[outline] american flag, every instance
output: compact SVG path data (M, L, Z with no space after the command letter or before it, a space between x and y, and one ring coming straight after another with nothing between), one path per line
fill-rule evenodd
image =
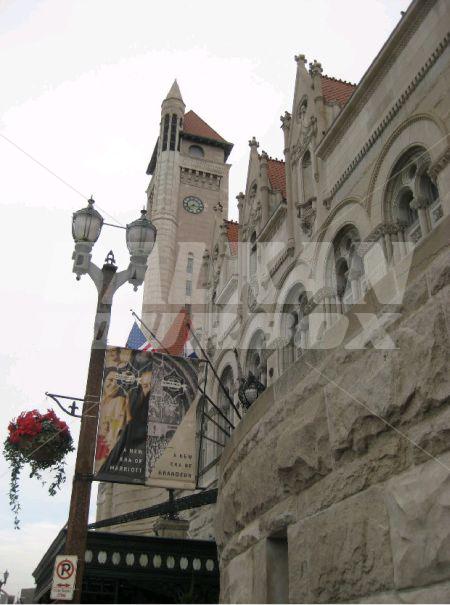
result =
M154 339L148 340L138 325L135 321L130 332L126 345L126 348L137 350L150 351L156 351L158 347Z
M184 357L190 358L192 359L196 359L199 357L198 356L194 348L190 339L188 338L184 346Z

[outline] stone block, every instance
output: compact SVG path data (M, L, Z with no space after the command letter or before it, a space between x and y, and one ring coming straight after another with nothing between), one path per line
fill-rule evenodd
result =
M221 497L218 499L215 510L214 527L216 540L219 550L224 543L240 529L237 520L238 512L240 504L238 500L241 470L239 468L230 476L228 481L221 486Z
M450 285L450 252L445 250L433 263L427 271L426 278L431 296L437 294L442 289Z
M400 603L416 604L421 604L450 603L450 582L442 582L444 583L435 584L418 589L400 591L398 595Z
M389 514L395 584L397 589L421 586L450 579L450 454L446 453L438 461L432 460L390 480L386 486L386 504Z
M326 412L323 393L320 391L305 401L298 401L295 413L281 428L282 432L277 442L275 455L279 478L286 487L289 493L297 493L306 486L326 475L332 469L332 460L330 447Z
M259 520L258 520L246 526L242 531L233 535L221 552L221 557L224 562L228 561L250 548L260 540L262 535L261 533Z
M377 592L386 592L393 588L392 563L389 539L389 525L381 488L373 487L318 514L300 521L288 528L290 602L312 602L316 603L343 602Z
M275 454L277 443L279 436L279 431L275 431L270 435L266 435L265 442L257 442L247 455L241 466L240 479L234 497L238 504L237 509L237 523L243 526L250 522L259 515L269 509L284 495L283 486L279 483Z
M447 404L433 414L428 414L424 420L411 428L407 433L413 444L412 449L413 459L416 465L430 460L431 456L436 456L450 450L450 405Z
M396 406L395 389L395 367L396 351L371 350L342 352L342 359L340 367L340 376L328 384L324 390L325 394L331 444L334 456L337 460L347 450L351 450L356 453L361 453L367 450L368 443L378 434L384 431L388 428L383 419L389 411L391 416Z
M450 397L449 337L442 305L430 299L428 303L396 325L391 334L397 348L393 350L365 350L352 353L341 352L340 376L328 384L325 389L331 444L334 456L337 460L348 450L357 453L364 452L371 441L380 433L389 429L391 425L403 425L426 414L432 408L438 407Z
M249 550L235 557L229 563L222 571L221 576L221 588L220 603L253 603L253 579L254 573L253 554L250 548Z
M255 571L253 579L252 596L252 602L257 603L268 603L267 594L267 575L268 571L267 560L267 546L266 539L263 539L253 546L252 550L253 556L253 567Z
M395 334L398 355L395 386L397 405L403 409L402 418L403 423L410 421L413 417L422 416L430 409L440 405L450 397L450 373L449 356L450 348L445 316L441 304L431 300L416 313L405 320Z
M423 306L427 302L429 295L427 281L422 278L417 280L406 288L401 303L401 307L400 311L403 315L411 313Z
M277 504L268 511L261 517L260 522L261 531L266 535L273 535L281 532L285 532L286 528L297 520L297 501L294 496L290 496Z
M371 444L368 451L346 464L341 465L320 481L312 485L297 496L297 519L303 519L350 497L376 484L387 480L397 474L406 470L413 463L412 448L410 441L396 432L390 431L378 436L377 440Z

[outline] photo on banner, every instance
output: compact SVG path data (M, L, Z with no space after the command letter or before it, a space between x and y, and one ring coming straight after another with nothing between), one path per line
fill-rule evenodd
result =
M94 480L154 486L167 488L196 489L196 409L199 396L198 381L198 360L172 356L164 354L116 347L106 350L102 397L100 403L94 473Z

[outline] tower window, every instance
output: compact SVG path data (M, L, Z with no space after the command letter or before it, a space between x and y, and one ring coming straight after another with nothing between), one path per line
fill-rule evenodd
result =
M177 118L176 114L173 114L171 119L171 123L170 144L170 150L175 150L176 141L177 127Z
M165 151L167 148L168 137L169 123L169 114L166 114L164 118L163 136L162 147L162 151Z
M190 156L198 158L203 158L204 156L204 152L203 148L197 145L191 145L188 151Z
M187 265L186 272L192 274L193 272L193 265L194 259L192 253L189 253L189 255L187 261Z
M192 281L188 280L186 282L186 294L187 296L191 296L192 294Z

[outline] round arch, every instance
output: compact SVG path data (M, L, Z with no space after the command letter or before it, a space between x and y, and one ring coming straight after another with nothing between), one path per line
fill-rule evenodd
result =
M429 154L432 164L445 152L449 145L448 134L443 126L430 114L418 114L408 118L394 131L384 146L375 164L370 181L365 204L374 225L384 222L386 219L383 202L386 187L392 169L401 157L411 147L423 147Z
M361 241L365 239L370 233L372 228L370 219L365 209L361 204L354 200L344 200L336 209L328 224L324 229L316 244L313 257L312 268L314 287L314 294L327 286L327 266L328 260L335 238L342 229L347 228L353 228L357 230Z

